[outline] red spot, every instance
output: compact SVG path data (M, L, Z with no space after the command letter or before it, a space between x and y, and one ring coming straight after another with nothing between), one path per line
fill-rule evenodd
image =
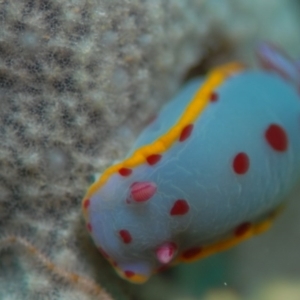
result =
M251 223L247 222L240 224L235 230L235 235L236 237L240 237L244 235L251 227Z
M154 154L149 156L146 158L146 159L149 165L153 165L160 161L160 160L162 156L158 154Z
M202 252L202 248L200 247L195 247L184 251L181 256L184 258L189 259L191 259L195 257L201 253Z
M190 125L185 126L181 132L179 139L180 142L182 142L186 140L191 134L194 126L193 124L188 124Z
M128 168L121 168L120 170L119 168L119 173L120 175L126 177L124 176L129 176L132 172L132 170Z
M175 243L169 242L164 243L164 244L157 248L156 252L156 256L159 262L163 264L168 264L173 258L177 249L177 247Z
M144 202L148 200L156 193L157 189L156 184L152 182L135 182L131 185L130 190L130 194L132 199L137 202Z
M87 198L84 202L83 207L84 205L84 209L87 209L88 208L90 204L90 200L88 199Z
M216 102L217 101L219 97L217 93L215 92L213 92L210 96L210 101L212 102Z
M249 167L249 158L247 154L243 152L239 152L234 158L232 166L235 173L240 174L244 174L248 171Z
M115 267L119 266L118 265L116 261L112 261L111 264Z
M132 238L130 232L127 230L123 229L119 231L119 234L125 244L129 244L132 240Z
M130 278L134 276L135 274L133 271L127 270L125 271L124 272L125 276L128 278Z
M180 199L174 203L174 204L170 212L171 215L182 215L186 214L189 210L189 205L186 200Z
M90 233L92 230L92 225L89 223L87 223L87 228Z
M166 264L164 265L162 265L156 269L156 272L162 272L166 270L171 266Z
M265 137L270 146L275 150L278 151L282 152L286 150L288 145L288 141L286 133L284 129L280 126L276 124L271 124L268 128L265 133Z

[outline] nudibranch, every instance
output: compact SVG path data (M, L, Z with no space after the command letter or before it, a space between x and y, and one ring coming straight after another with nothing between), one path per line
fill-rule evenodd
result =
M165 106L155 120L143 131L125 160L110 167L91 185L82 202L83 211L88 229L97 247L123 278L135 283L145 282L150 275L176 263L193 261L229 248L244 240L269 228L279 209L292 189L300 178L300 125L299 68L274 47L264 44L257 52L263 68L259 70L249 70L239 63L230 63L212 70L206 78L195 79L188 83L170 103Z

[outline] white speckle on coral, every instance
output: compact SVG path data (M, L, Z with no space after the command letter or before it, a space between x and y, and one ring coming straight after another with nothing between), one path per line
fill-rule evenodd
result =
M75 254L70 249L66 248L65 248L55 255L55 261L59 266L63 266L65 270L73 270L77 269L77 272L80 264L77 259Z
M145 34L141 35L138 39L138 40L141 46L146 46L150 44L151 44L152 40L153 40L153 36L149 34Z
M30 49L37 47L39 42L39 38L35 32L29 31L25 31L24 33L20 34L20 39L19 39L22 46L26 48L32 48Z
M40 158L40 153L34 152L32 152L28 154L24 160L24 165L28 168L34 167L32 168L34 168L39 165L41 157Z
M102 41L104 47L105 46L111 46L117 42L118 40L118 33L114 31L107 31L103 33L101 41Z
M68 162L68 158L65 152L62 150L58 148L51 148L46 151L45 160L45 165L47 169L47 172L50 172L54 174L56 173L57 174L64 172L67 166Z
M98 109L102 109L105 105L105 101L103 99L105 96L106 95L102 92L101 91L95 92L90 91L86 96L89 100L91 102L92 102L93 107L97 108Z
M51 283L46 275L44 276L37 276L36 272L32 270L31 269L32 273L28 273L27 281L27 285L29 286L38 293L38 291L43 292L41 291L51 290Z
M114 72L112 78L112 83L116 89L122 89L126 87L129 83L128 73L122 68L117 68Z
M137 76L139 80L144 80L148 78L149 76L149 71L146 69L141 69L139 70L138 71Z

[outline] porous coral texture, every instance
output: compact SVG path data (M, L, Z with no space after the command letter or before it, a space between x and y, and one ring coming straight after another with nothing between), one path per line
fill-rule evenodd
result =
M273 25L276 21L261 14L262 5L267 9L267 13L288 16L289 20L281 22L288 30L297 24L288 5L284 6L285 0L261 1L149 0L64 0L2 0L0 4L0 222L0 234L3 238L17 235L29 240L60 268L81 274L103 285L117 299L130 299L141 290L132 288L117 277L92 244L83 224L80 208L81 199L88 185L89 177L92 173L99 172L126 153L143 121L147 118L178 89L183 76L194 63L208 58L214 64L233 55L232 48L243 57L245 47L249 49L258 33L258 24L264 28L264 35L279 36ZM37 253L16 240L8 239L8 243L1 244L0 275L0 299L90 299L94 297L78 285L65 281L38 260ZM214 59L208 52L218 53L223 44L229 45L230 51ZM283 42L292 46L297 35L291 29L289 37L282 34Z

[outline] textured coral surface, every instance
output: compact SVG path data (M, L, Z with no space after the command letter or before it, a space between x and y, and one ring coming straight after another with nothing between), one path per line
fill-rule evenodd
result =
M118 278L94 247L85 230L80 209L81 199L89 183L89 175L99 172L126 153L145 120L178 89L185 75L198 62L203 69L236 56L250 62L254 42L260 38L268 38L291 50L291 54L300 53L300 49L296 1L277 0L269 1L216 1L194 0L189 1L175 0L85 0L1 0L0 5L0 216L0 235L4 237L10 235L22 236L29 240L60 268L78 273L103 285L117 299L147 299L146 292L149 287L134 287ZM62 280L61 276L42 263L35 251L11 239L8 243L0 242L0 299L94 299L93 295L68 280ZM150 286L163 286L162 290L169 295L173 294L171 283L154 279Z

